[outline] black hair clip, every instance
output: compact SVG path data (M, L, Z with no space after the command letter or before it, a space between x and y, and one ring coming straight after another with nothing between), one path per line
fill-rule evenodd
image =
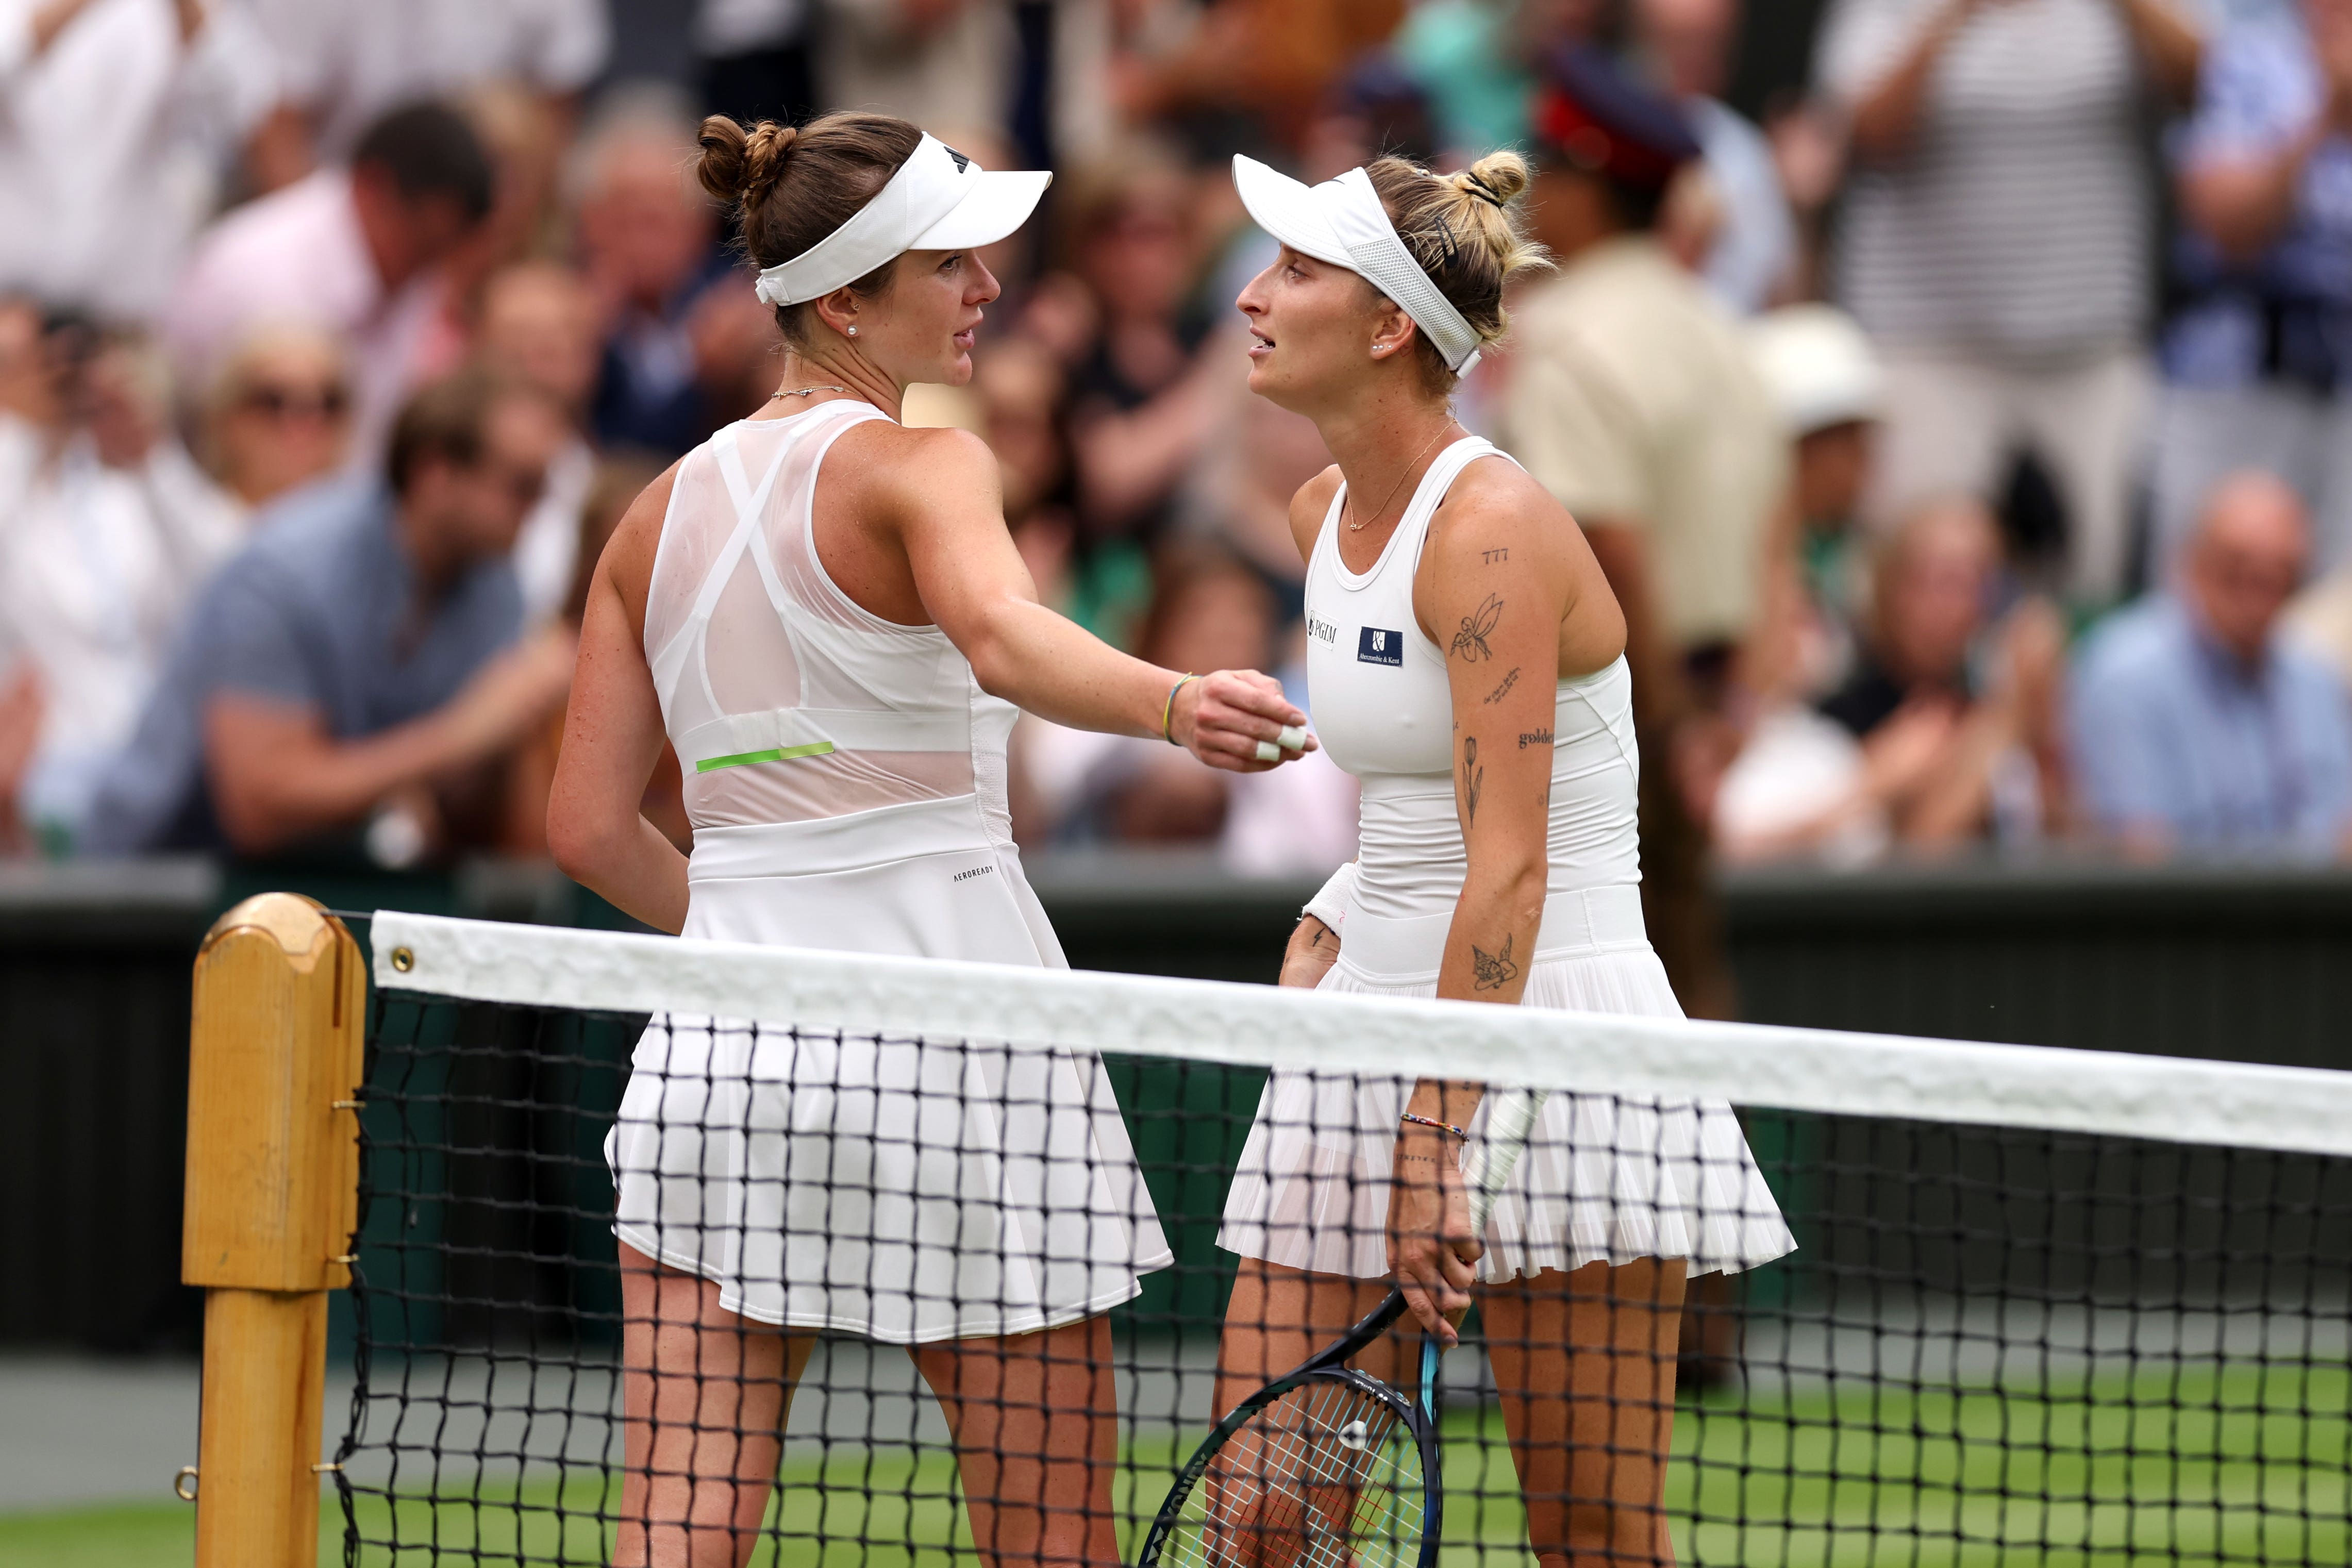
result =
M1456 242L1446 221L1441 216L1434 216L1433 220L1443 249L1439 266L1451 265L1456 258L1458 252Z

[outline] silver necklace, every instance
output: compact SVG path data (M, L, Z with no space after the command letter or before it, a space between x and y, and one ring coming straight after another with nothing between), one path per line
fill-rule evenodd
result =
M1449 418L1432 439L1403 469L1398 479L1371 517L1346 524L1350 531L1360 531L1381 516L1410 473L1446 433L1454 426L1454 421Z
M791 397L805 396L820 391L838 393L848 395L851 389L836 384L822 384L790 390L780 390L771 395L770 401Z

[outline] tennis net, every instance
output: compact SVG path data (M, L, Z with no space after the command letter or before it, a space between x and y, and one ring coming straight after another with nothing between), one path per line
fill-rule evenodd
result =
M1756 1564L2332 1563L2352 1560L2352 1074L1023 970L381 914L375 917L349 1409L335 1457L347 1563L1184 1563L1193 1568L1665 1562ZM1487 1085L1479 1121L1413 1134L1476 1165L1502 1150L1507 1090L1546 1091L1487 1233L1504 1283L1482 1283L1457 1344L1424 1366L1411 1320L1328 1376L1248 1415L1155 1531L1177 1479L1220 1419L1381 1301L1391 1236L1388 1153L1416 1082ZM1237 1262L1219 1240L1315 1273Z

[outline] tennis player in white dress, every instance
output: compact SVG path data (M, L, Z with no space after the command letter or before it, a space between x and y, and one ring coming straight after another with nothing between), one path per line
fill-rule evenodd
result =
M1450 177L1388 158L1311 189L1244 158L1234 170L1244 203L1283 249L1237 301L1254 329L1252 389L1315 420L1338 461L1295 498L1290 521L1308 566L1306 591L1311 701L1322 743L1363 784L1360 854L1310 905L1286 955L1284 981L1342 992L1677 1016L1680 1010L1642 924L1635 816L1636 767L1623 616L1573 521L1513 462L1453 422L1447 398L1483 345L1502 333L1504 280L1538 258L1518 237L1508 209L1528 177L1516 154L1496 153ZM1221 1347L1220 1408L1302 1360L1402 1283L1420 1323L1452 1340L1448 1319L1477 1300L1526 1499L1530 1543L1543 1564L1672 1561L1660 1505L1670 1432L1679 1309L1688 1275L1748 1268L1794 1247L1729 1106L1555 1093L1483 1237L1470 1236L1458 1163L1482 1126L1478 1084L1349 1078L1345 1041L1332 1041L1332 1075L1275 1074L1230 1191L1220 1242L1243 1258ZM1393 1337L1367 1354L1375 1375L1412 1381Z
M968 381L972 334L998 286L974 252L1025 221L1049 175L990 174L898 119L837 113L803 129L706 122L703 183L740 206L747 242L787 342L782 384L766 412L724 428L646 489L597 568L550 816L550 841L568 872L649 925L701 938L1058 967L1065 960L1007 831L1005 745L1019 703L1071 726L1169 738L1217 766L1258 770L1312 744L1275 681L1249 671L1182 678L1118 653L1042 605L1003 525L995 459L973 437L895 422L908 383ZM625 1464L617 1563L739 1563L756 1542L792 1387L818 1331L908 1344L950 1419L976 1544L991 1563L1113 1562L1108 1310L1170 1259L1109 1087L1093 1057L941 1042L806 1038L740 1021L670 1016L647 1028L611 1139L625 1297ZM689 860L637 810L665 738L680 758L695 837Z

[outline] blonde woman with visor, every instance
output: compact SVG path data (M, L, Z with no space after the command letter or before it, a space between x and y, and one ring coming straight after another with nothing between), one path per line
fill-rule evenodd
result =
M1454 422L1449 395L1485 345L1503 334L1506 279L1539 261L1512 216L1528 170L1502 152L1449 176L1387 157L1310 189L1246 158L1234 161L1242 200L1282 249L1237 300L1252 331L1252 390L1315 421L1337 462L1297 493L1289 521L1305 560L1310 700L1326 749L1363 784L1360 853L1308 906L1286 955L1283 982L1339 992L1676 1016L1680 1009L1642 925L1635 813L1636 764L1623 615L1573 520L1511 459ZM1554 1094L1483 1236L1470 1235L1460 1162L1483 1128L1478 1082L1355 1079L1336 1040L1331 1075L1278 1071L1269 1082L1226 1205L1220 1243L1242 1258L1220 1347L1220 1409L1297 1363L1402 1285L1417 1325L1452 1343L1461 1313L1478 1304L1525 1499L1530 1545L1545 1566L1671 1560L1660 1503L1670 1434L1679 1309L1688 1276L1752 1267L1794 1244L1726 1104ZM1401 1386L1412 1375L1393 1334L1365 1352L1364 1370ZM1253 1547L1268 1564L1292 1552L1271 1510ZM1224 1492L1237 1512L1254 1506L1239 1483Z
M896 422L909 384L968 382L974 335L999 288L976 252L1024 222L1050 175L989 173L902 120L845 112L794 129L706 121L700 179L739 209L745 243L786 342L780 385L765 411L725 428L647 488L621 523L594 574L549 820L549 844L569 873L644 922L695 937L1054 967L1066 963L1007 831L1003 750L1018 705L1066 725L1169 740L1218 768L1261 770L1307 748L1303 715L1260 673L1167 671L1118 653L1042 605L1003 523L996 461L975 437ZM624 1292L625 1478L617 1563L739 1564L756 1544L793 1385L819 1331L905 1344L941 1402L956 1446L975 1545L989 1564L1113 1563L1108 1311L1171 1260L1110 1090L1093 1058L857 1039L803 1040L735 1021L674 1017L648 1028L610 1140ZM695 837L689 859L638 812L665 738L680 757Z

